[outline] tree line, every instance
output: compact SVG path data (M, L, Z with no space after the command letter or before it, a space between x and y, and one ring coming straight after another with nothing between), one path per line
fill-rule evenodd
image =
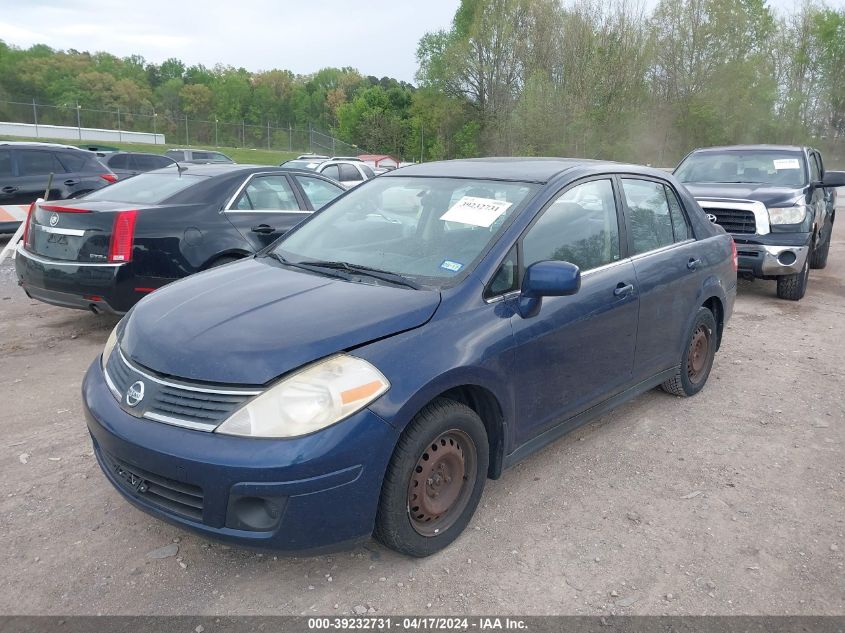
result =
M671 165L693 146L753 142L815 144L842 162L845 158L845 12L808 0L791 11L778 13L763 0L661 0L648 12L639 0L573 0L462 0L449 29L425 34L418 44L417 86L386 77L365 76L352 68L325 68L306 76L279 69L257 72L226 66L186 65L175 57L156 65L137 55L121 58L102 52L58 51L40 44L24 50L0 41L0 119L15 116L5 101L34 99L63 108L80 107L107 113L121 109L125 129L147 129L154 114L161 132L176 132L184 119L239 123L259 131L264 126L302 128L314 126L369 151L390 153L412 160L507 154L593 157ZM211 142L211 126L205 126L198 141ZM246 132L237 137L247 143Z

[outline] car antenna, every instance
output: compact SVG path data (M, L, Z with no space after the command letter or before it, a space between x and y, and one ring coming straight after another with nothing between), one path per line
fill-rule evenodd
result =
M181 174L182 172L187 170L189 168L181 166L174 158L173 161L177 168L178 176L180 178L181 178Z

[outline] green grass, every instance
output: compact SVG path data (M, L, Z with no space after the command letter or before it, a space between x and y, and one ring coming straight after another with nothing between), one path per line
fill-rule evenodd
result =
M222 152L238 163L266 165L277 165L286 160L291 159L304 152L270 151L263 149L235 148L227 147L216 147L197 145L184 146L179 144L180 148L209 150ZM99 143L113 147L117 147L124 151L143 152L163 155L166 150L178 146L168 145L155 145L135 143L119 143L84 140L83 141L60 139L34 138L0 136L0 140L26 142L50 142L71 145L87 142L93 144Z

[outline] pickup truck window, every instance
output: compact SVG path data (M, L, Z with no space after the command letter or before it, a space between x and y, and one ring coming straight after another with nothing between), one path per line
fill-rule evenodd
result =
M675 171L675 176L682 182L711 183L741 183L764 184L788 187L799 187L804 185L806 179L804 154L799 151L771 150L699 150L689 155Z

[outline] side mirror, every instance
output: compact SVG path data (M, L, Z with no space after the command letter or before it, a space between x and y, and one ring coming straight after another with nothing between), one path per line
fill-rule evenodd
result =
M820 185L825 188L845 187L845 172L841 171L826 171Z
M523 318L529 318L535 316L540 309L543 296L567 296L577 293L580 288L581 278L580 269L575 265L568 262L548 260L537 262L526 269L523 280L519 302L519 312Z

